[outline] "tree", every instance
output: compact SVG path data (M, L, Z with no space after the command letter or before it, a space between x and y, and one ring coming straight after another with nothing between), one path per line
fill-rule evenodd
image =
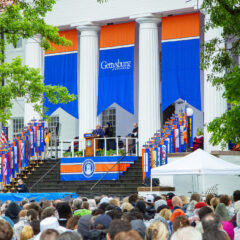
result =
M41 36L41 45L45 50L52 49L50 42L60 45L67 46L71 45L71 41L59 36L57 27L47 24L44 19L46 13L52 10L55 0L34 0L30 1L20 0L0 0L0 7L1 11L0 16L0 59L1 63L0 68L0 123L6 124L8 119L11 117L11 111L14 100L20 97L24 97L27 101L32 103L35 110L45 117L46 110L43 110L44 96L53 104L70 102L76 99L75 95L69 93L65 87L59 86L44 85L40 70L24 66L20 57L13 59L11 63L6 63L5 60L6 57L5 50L7 44L11 44L16 45L19 38L28 39L40 34Z
M210 19L205 28L207 31L215 28L222 28L222 33L220 37L217 37L203 44L203 49L201 59L202 68L205 69L211 68L211 74L209 74L208 79L215 87L223 89L223 96L231 107L228 111L221 116L214 119L208 126L208 130L212 135L210 141L214 146L220 144L223 146L231 141L234 143L240 143L240 71L238 57L240 54L240 0L204 0L202 7L209 15Z

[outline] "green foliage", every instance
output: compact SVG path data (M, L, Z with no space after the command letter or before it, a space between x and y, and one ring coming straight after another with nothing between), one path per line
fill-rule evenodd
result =
M72 157L72 153L70 152L64 152L63 155L63 157Z
M201 58L201 69L211 69L211 74L209 74L208 79L215 87L223 89L223 97L228 101L226 102L233 106L230 110L212 121L208 126L208 130L212 135L210 141L213 145L222 144L222 147L231 140L234 143L240 143L240 128L239 124L240 116L240 69L235 57L240 55L240 0L204 0L202 8L209 14L210 19L205 28L206 31L216 28L222 28L221 36L204 43ZM225 42L229 42L231 44L225 44Z
M13 104L13 100L22 97L33 104L35 110L43 116L45 116L46 109L43 109L42 105L44 101L44 95L48 98L51 103L56 104L61 103L65 104L76 99L75 95L70 94L66 88L61 86L45 86L39 69L31 68L27 66L23 66L22 61L20 57L13 59L11 63L5 63L5 49L7 44L16 45L19 38L28 39L41 34L41 43L40 43L44 50L53 50L49 43L52 42L58 45L69 46L71 45L71 41L59 36L57 27L47 24L44 19L47 13L52 10L55 0L35 0L31 1L19 0L15 0L13 4L0 4L2 11L0 15L0 63L1 61L0 70L0 122L6 124L8 119L11 117L11 111Z
M74 152L74 156L77 157L82 157L83 155L83 151L76 151L78 152Z
M118 152L118 154L122 156L125 155L125 151L123 149L119 149Z
M116 150L113 150L111 149L107 151L107 156L112 156L116 155Z

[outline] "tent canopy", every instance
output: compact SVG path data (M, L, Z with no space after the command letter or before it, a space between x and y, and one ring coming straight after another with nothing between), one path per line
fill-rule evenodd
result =
M235 175L240 174L240 165L233 164L225 161L212 155L201 149L199 149L184 157L179 158L179 159L166 165L151 169L151 177L157 177L165 175Z

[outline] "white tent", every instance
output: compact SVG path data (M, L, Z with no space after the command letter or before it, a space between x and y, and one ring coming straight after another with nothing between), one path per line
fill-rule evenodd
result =
M198 175L196 176L203 175L236 175L240 174L240 165L233 164L225 161L210 154L200 149L199 149L184 157L182 157L175 161L160 167L154 168L151 171L151 179L154 177L158 177L166 175ZM203 181L205 180L203 176ZM204 181L203 185L204 186Z

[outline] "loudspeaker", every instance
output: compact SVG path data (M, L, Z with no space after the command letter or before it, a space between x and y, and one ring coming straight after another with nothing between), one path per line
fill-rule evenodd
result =
M152 181L152 186L155 187L160 185L160 182L158 178L153 178ZM150 187L150 179L146 178L145 177L144 184L143 185L147 187Z

